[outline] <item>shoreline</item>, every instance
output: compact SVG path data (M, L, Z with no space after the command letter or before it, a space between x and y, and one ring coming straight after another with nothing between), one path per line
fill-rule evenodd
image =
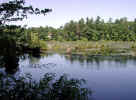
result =
M115 41L86 41L88 42L84 41L67 41L63 42L55 41L50 41L46 42L48 46L47 45L47 50L41 50L42 53L55 53L72 54L80 54L84 55L101 56L134 56L135 58L136 54L136 42L131 42Z

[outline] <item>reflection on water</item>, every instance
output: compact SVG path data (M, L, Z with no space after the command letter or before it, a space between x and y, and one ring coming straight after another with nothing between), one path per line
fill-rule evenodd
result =
M42 58L42 56L24 55L17 56L16 54L12 55L13 56L3 55L1 53L1 67L3 68L0 68L0 100L42 100L88 100L88 96L90 100L92 92L87 88L81 86L87 82L84 79L70 78L65 74L62 75L58 78L56 78L55 74L49 73L44 73L44 76L41 78L39 78L39 81L33 79L31 75L31 73L25 74L25 76L20 75L18 76L14 75L19 71L19 60L21 61L26 60L26 59L30 61L28 62L34 66L38 66L38 68L45 66L50 66L51 67L53 63L46 64L42 65L37 64Z
M93 97L94 100L136 100L136 95L135 97L136 90L136 86L135 88L136 81L135 77L136 73L136 66L135 68L136 63L136 59L135 57L125 56L115 56L117 57L109 56L88 56L80 55L72 54L74 55L54 54L44 54L39 56L35 56L26 54L18 56L17 56L13 58L16 63L12 64L17 66L15 67L8 67L5 65L0 65L6 67L6 71L9 68L10 68L11 72L18 73L19 73L19 75L23 76L27 73L31 74L32 75L32 79L38 81L36 80L44 79L44 75L48 73L54 73L57 75L53 78L55 78L58 80L62 78L63 77L68 81L61 84L62 85L65 83L69 83L70 79L82 79L86 80L86 84L83 83L81 87L80 85L79 88L84 87L89 89L87 90L91 90L93 91L91 96L89 96L89 99ZM5 59L2 57L4 56L0 57L1 61L4 61L7 65L8 63L1 59ZM64 77L65 75L63 74L67 74L69 76L66 78ZM70 91L68 87L66 92ZM59 86L64 87L60 89L66 88L65 86ZM71 90L76 92L77 94L76 88L75 90ZM10 73L10 70L5 72ZM79 83L81 82L77 81L75 81ZM11 65L11 63L8 64ZM15 69L14 70L14 71L11 70ZM59 89L61 88L59 88L55 88ZM58 90L54 90L57 91L59 91ZM7 58L10 59L12 58ZM54 94L57 95L59 94Z
M76 55L64 55L65 59L71 62L72 65L73 63L78 62L83 68L86 64L88 67L92 67L94 65L96 69L99 69L101 67L105 67L105 64L109 65L111 65L107 67L115 67L113 68L118 67L130 67L126 65L129 63L131 63L136 64L136 57L128 56L88 56L78 55L74 54ZM104 66L102 65L103 63L104 65ZM112 66L113 65L115 66Z
M98 64L99 66L100 62L102 62L107 60L109 62L114 62L122 64L126 64L128 60L134 60L135 62L136 58L136 57L128 56L87 56L76 54L72 54L74 55L64 55L64 56L67 60L71 61L72 64L73 62L77 61L82 64L83 63L86 61L88 63L94 63L94 62Z
M13 74L17 72L18 71L19 61L19 57L15 54L11 55L10 56L8 52L7 54L3 54L3 56L1 53L0 60L0 65L1 67L5 67L5 71L9 74Z

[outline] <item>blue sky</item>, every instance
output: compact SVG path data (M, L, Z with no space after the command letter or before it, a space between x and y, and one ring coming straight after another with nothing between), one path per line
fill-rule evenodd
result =
M29 16L29 18L21 24L24 24L22 25L28 24L28 26L33 26L35 27L40 26L44 26L48 25L49 26L58 27L65 24L65 23L71 21L69 20L74 20L76 21L80 19L81 18L85 18L87 17L92 18L90 17L96 18L96 16L100 16L101 17L105 20L109 19L110 17L114 19L123 17L127 17L129 21L130 20L133 20L136 16L136 8L135 3L136 5L136 0L27 0L25 1L29 4L31 4L35 7L42 8L51 8L54 10L50 13L49 13L45 16Z

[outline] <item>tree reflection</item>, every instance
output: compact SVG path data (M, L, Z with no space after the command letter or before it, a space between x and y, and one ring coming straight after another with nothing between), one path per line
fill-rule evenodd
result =
M38 81L34 81L31 76L32 75L20 76L14 76L14 75L17 71L19 68L19 59L26 59L27 57L26 55L22 56L18 56L16 53L16 52L15 48L5 48L5 52L4 49L0 54L2 55L0 56L1 62L1 66L5 67L5 70L7 74L2 74L4 73L0 72L0 100L87 100L91 95L92 94L90 90L86 88L84 88L81 86L85 84L85 80L81 79L75 79L71 78L71 80L67 75L63 75L59 77L61 78L56 78L55 74L48 74L50 73L45 74L43 78ZM38 55L38 58L36 57L38 59L40 59ZM28 57L30 60L29 56ZM32 54L31 56L33 56Z
M76 79L71 79L66 75L61 76L59 79L57 79L55 78L55 74L50 74L48 73L44 75L44 76L39 82L32 80L31 75L27 75L24 77L20 77L16 78L12 76L4 76L1 72L0 75L0 100L88 100L90 94L91 97L92 92L86 88L82 88L81 85L85 83L85 80L81 79L82 80Z
M13 74L17 71L18 67L19 63L18 65L19 59L19 58L16 52L16 42L13 40L12 39L10 40L3 39L3 41L1 38L0 42L3 42L4 44L5 45L0 45L0 50L1 48L0 52L0 56L1 60L0 62L1 66L5 67L5 71L10 74Z
M125 68L128 62L129 61L133 61L131 62L135 63L136 57L128 56L123 56L125 55L121 56L105 56L95 55L97 56L91 55L85 55L87 56L80 54L76 54L72 55L64 55L65 59L71 62L71 63L78 62L79 62L79 63L82 67L83 64L87 64L88 66L93 65L94 65L98 68L96 69L100 69L102 63L106 61L110 64L111 63L115 62L117 66L113 66L116 67L124 67ZM109 67L111 67L110 65ZM121 65L123 66L120 66Z
M85 57L85 56L77 54L71 54L73 55L69 54L67 55L65 55L65 59L70 60L71 64L72 63L75 61L79 61L80 63L84 63Z

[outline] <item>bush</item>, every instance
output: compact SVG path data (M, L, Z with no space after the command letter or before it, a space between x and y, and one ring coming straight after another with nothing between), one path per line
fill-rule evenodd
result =
M40 48L46 50L47 50L47 45L45 41L41 40L40 41Z
M60 79L55 79L55 74L51 74L47 73L48 74L45 74L43 78L38 82L32 80L31 75L28 74L26 77L20 77L17 79L12 76L4 76L4 79L2 74L0 74L0 100L88 100L88 95L91 95L91 91L90 91L86 88L81 88L81 85L85 83L85 80L72 79L68 79L67 75L64 75L59 78Z

